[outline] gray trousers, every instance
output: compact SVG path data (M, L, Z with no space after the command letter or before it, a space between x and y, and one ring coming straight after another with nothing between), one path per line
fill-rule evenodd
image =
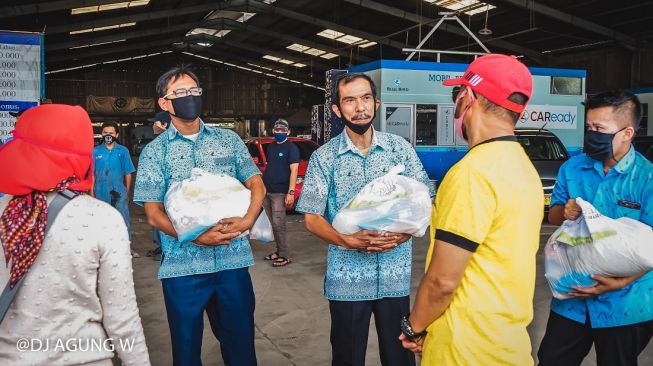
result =
M272 225L274 237L278 254L281 257L289 258L290 253L287 242L286 225L286 206L285 201L286 193L267 193L263 202L263 206Z

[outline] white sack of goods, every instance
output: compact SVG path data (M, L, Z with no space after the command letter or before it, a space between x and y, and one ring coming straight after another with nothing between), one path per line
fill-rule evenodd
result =
M545 247L545 275L555 298L562 299L570 298L569 292L574 292L571 286L588 287L598 283L589 276L596 275L607 277L629 277L650 270L653 266L653 230L647 225L629 218L612 219L601 214L589 203L580 198L576 198L576 203L582 208L581 216L575 220L567 220L550 237Z
M374 230L408 234L419 237L424 235L429 225L432 205L432 200L430 196L428 187L424 184L411 178L399 175L406 168L402 165L396 165L387 174L371 181L348 203L337 213L332 223L333 227L339 232L345 234L352 234L361 230Z
M212 174L198 168L193 168L190 177L180 182L172 183L167 191L164 202L166 211L177 233L179 242L192 241L210 228L214 226L223 218L236 217L244 217L250 204L251 193L241 182L230 176L222 174Z

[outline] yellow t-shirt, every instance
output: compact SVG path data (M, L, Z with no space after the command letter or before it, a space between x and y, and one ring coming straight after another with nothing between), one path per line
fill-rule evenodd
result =
M428 335L424 343L422 365L452 366L533 365L530 340L526 329L533 316L533 299L535 282L536 253L539 246L539 231L543 217L544 196L541 182L533 165L518 142L500 139L478 145L469 151L463 159L449 170L438 191L431 224L431 236L474 252L460 284L448 309L428 327ZM426 259L427 267L433 251L434 242L433 238Z

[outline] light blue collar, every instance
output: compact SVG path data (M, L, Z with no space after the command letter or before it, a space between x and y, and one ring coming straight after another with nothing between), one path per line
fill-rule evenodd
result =
M624 156L610 171L614 171L618 174L627 173L633 165L635 161L636 157L636 153L634 148L631 144L629 151ZM587 169L593 169L603 175L603 162L587 157L588 161L585 167Z
M353 143L347 134L345 129L343 130L339 137L340 139L338 153L338 155L342 155L348 151L361 155L360 151ZM368 154L370 153L377 147L387 150L389 147L386 139L379 135L372 125L371 127L369 127L373 129L373 135L370 147Z

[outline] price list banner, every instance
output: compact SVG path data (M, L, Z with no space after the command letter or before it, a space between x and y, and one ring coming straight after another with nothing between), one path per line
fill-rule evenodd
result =
M6 139L14 128L16 118L10 115L9 112L16 112L37 105L40 99L42 82L42 39L40 34L5 31L0 31L0 140Z

